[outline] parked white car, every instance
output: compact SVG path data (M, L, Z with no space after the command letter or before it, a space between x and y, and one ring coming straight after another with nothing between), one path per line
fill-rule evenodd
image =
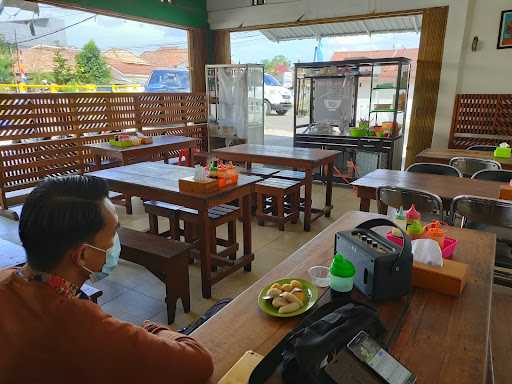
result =
M270 115L273 110L279 115L285 115L292 107L292 93L281 85L278 80L271 75L264 73L264 106L266 115Z

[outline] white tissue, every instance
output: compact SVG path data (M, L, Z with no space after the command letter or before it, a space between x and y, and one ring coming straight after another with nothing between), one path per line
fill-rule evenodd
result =
M500 143L499 146L501 148L509 148L510 146L508 143L504 142L502 143Z
M443 267L443 261L441 248L437 242L431 239L418 239L413 241L412 242L412 247L413 257L414 261L434 266Z

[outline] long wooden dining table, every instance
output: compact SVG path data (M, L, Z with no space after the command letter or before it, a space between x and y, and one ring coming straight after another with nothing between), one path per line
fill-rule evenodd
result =
M476 180L451 176L438 175L401 171L381 169L377 169L354 181L351 184L355 190L358 198L360 198L360 211L369 212L371 200L376 200L376 191L378 187L387 186L394 186L404 188L423 190L437 195L442 198L444 203L449 204L454 197L461 195L472 195L487 198L499 198L500 192L500 188L504 183L492 181ZM385 206L379 206L379 213L385 213ZM446 209L451 208L447 205Z
M427 162L448 164L450 160L455 157L467 157L491 160L499 162L504 170L512 170L512 158L502 158L494 157L493 151L477 151L461 149L436 149L428 148L417 154L415 160L417 162Z
M193 168L170 165L159 162L145 162L120 167L91 172L87 175L98 177L107 181L111 191L139 197L146 200L155 200L178 205L197 210L202 225L198 227L199 233L200 255L203 297L210 298L212 285L228 274L239 268L249 270L254 257L252 250L250 196L254 189L254 184L262 179L254 176L240 175L237 185L233 185L208 194L198 194L179 191L179 178L193 176L194 172ZM218 273L213 274L209 252L211 248L211 232L208 215L208 209L231 201L240 200L242 209L243 235L243 255L236 260L231 267Z
M459 241L453 259L469 264L469 274L466 286L458 298L415 287L409 297L371 304L376 307L389 335L389 351L416 375L418 384L452 383L463 384L484 383L487 374L493 267L495 247L495 234L447 226L446 233ZM282 262L236 298L222 310L191 334L213 354L215 370L210 382L215 384L249 349L265 356L297 325L302 318L274 318L258 309L257 300L260 289L285 276L309 279L307 271L310 267L320 265L327 266L331 262L334 251L334 238L337 231L349 230L368 219L383 216L361 212L348 212ZM330 293L327 289L319 288L322 299Z
M305 172L304 223L304 230L309 231L311 227L312 215L312 211L318 211L312 208L312 192L313 170L318 167L327 166L327 171L324 177L326 184L326 191L325 208L319 212L329 218L332 207L332 189L334 162L340 151L309 148L289 147L249 144L242 144L229 147L213 150L214 155L220 159L241 162L245 162L247 167L250 168L252 163L257 163L290 167Z

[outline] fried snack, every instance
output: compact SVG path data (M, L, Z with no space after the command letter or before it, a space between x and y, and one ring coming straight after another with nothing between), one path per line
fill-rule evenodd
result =
M277 296L279 297L275 297L272 302L272 306L275 308L279 308L287 305L290 303L285 299L284 298Z
M291 292L293 288L294 287L290 284L286 284L282 285L282 291L289 292Z
M294 288L291 293L299 299L303 303L307 302L306 301L306 296L303 290L299 288Z
M290 313L298 310L301 306L299 303L295 302L288 304L279 308L278 312L281 314Z
M291 284L293 288L300 288L302 289L303 287L301 282L297 280L293 280L289 283Z
M281 284L277 283L273 283L275 284L272 284L271 288L276 288L280 290L282 290L282 288Z
M270 297L274 298L280 295L283 292L280 289L276 288L270 288L267 292L267 296L272 296Z
M281 293L280 297L284 298L287 302L292 303L298 303L301 307L303 304L303 303L298 297L293 294L289 292L284 292L282 293Z

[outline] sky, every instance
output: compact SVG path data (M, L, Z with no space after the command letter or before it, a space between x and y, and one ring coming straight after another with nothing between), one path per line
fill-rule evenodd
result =
M68 46L80 48L92 38L101 50L105 50L109 48L126 48L138 53L148 50L154 50L163 45L174 45L186 48L187 34L184 30L106 16L98 15L94 18L65 30ZM51 17L63 20L65 27L95 15L91 13L61 8L43 4L39 4L39 17ZM5 7L0 16L0 22L18 20L30 20L34 16L32 12L26 11L11 7Z
M60 19L66 27L76 23L80 24L65 29L65 35L68 46L80 48L92 38L102 51L111 48L125 48L139 54L148 50L155 50L162 46L170 46L187 47L187 34L184 30L106 16L99 15L87 21L79 23L95 14L86 12L61 8L39 3L39 16L29 12L6 6L0 15L0 22L19 20L30 20L35 17L48 17ZM264 59L269 59L280 54L286 55L292 63L313 61L314 52L317 42L314 38L276 43L267 40L259 31L232 33L232 63L260 63ZM348 51L410 48L419 47L419 34L412 32L406 33L365 35L327 38L322 39L323 55L325 60L329 60L333 53L340 50ZM31 44L36 45L38 41L34 40ZM38 33L36 28L36 37Z
M276 55L283 54L292 62L309 62L313 61L314 57L315 48L318 43L316 39L308 39L289 41L285 41L278 43L272 42L256 30L255 32L239 32L231 34L231 39L232 59L233 63L260 63L262 58L271 58ZM336 37L322 38L322 47L324 60L329 60L335 51L357 51L390 49L411 48L418 48L420 34L412 33L397 33L366 35Z

